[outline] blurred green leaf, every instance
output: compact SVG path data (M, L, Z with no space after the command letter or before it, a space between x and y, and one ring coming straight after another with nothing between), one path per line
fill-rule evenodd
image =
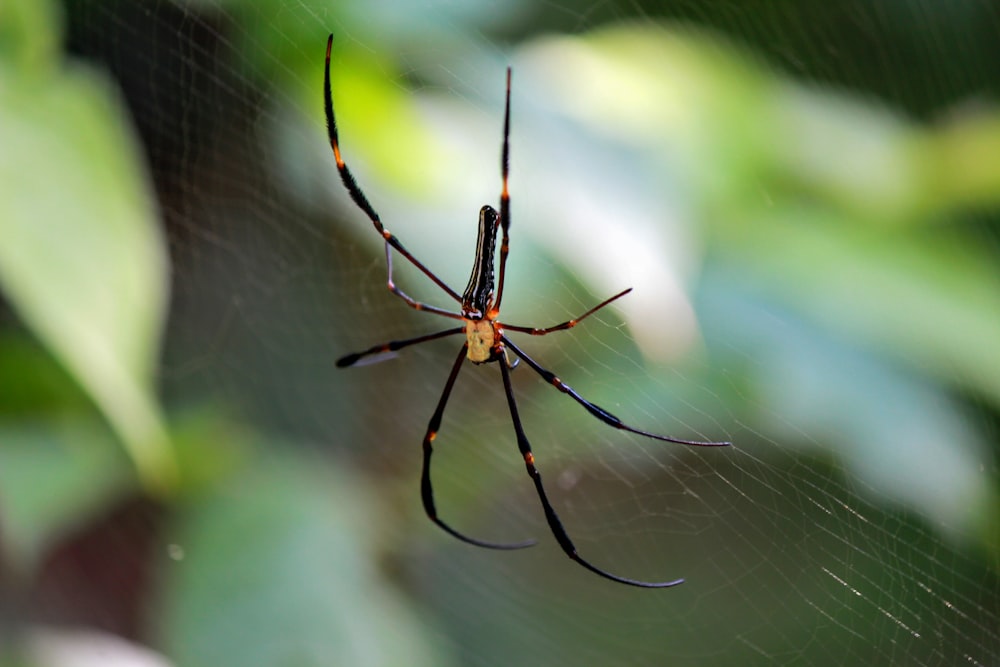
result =
M60 7L54 0L5 0L0 6L0 62L10 62L22 71L41 73L51 69L58 58L58 51Z
M655 153L683 164L684 191L711 228L714 246L727 260L752 270L744 279L756 279L829 328L845 332L866 344L877 344L921 372L933 371L944 383L960 381L1000 405L1000 357L993 352L1000 335L1000 272L988 249L965 240L959 227L938 224L968 206L994 203L1000 196L1000 159L991 148L1000 142L1000 110L989 109L953 118L946 124L920 126L884 107L849 96L793 83L757 64L752 56L707 35L634 27L599 30L583 40L567 37L542 41L532 52L549 62L549 79L579 116L630 142L646 141L640 154ZM650 319L644 314L641 321L629 321L638 332ZM567 79L550 72L574 72Z
M330 467L272 453L266 461L184 507L170 539L184 555L166 566L161 630L165 651L180 665L242 666L251 664L274 665L442 665L445 661L425 635L428 628L381 580L371 548L371 526L378 525L370 509L378 506L348 479Z
M18 571L25 572L37 565L52 545L107 507L133 486L133 476L114 436L91 403L65 371L33 338L6 335L0 337L0 537L3 551Z
M44 76L0 60L0 181L5 189L0 205L0 286L20 316L89 393L119 435L148 487L163 490L175 475L166 435L153 393L153 372L159 349L167 295L166 257L145 172L121 101L106 79L90 69L73 67Z
M744 210L741 225L734 227L719 240L725 256L749 269L752 279L831 329L883 347L886 352L922 372L934 372L943 383L962 382L1000 405L1000 358L992 352L1000 338L1000 275L982 248L975 247L943 228L922 234L900 234L882 230L866 230L813 207L796 207L788 202L778 210Z
M55 414L78 414L93 410L93 404L64 368L48 352L37 339L24 335L0 333L0 425L3 419L23 420L27 417L41 418Z
M735 266L711 266L702 290L705 333L710 340L726 342L712 353L731 375L748 374L753 393L745 419L783 445L829 452L842 462L871 498L883 502L887 500L917 511L939 530L962 540L972 536L993 548L992 539L982 532L997 519L997 496L983 465L989 454L981 435L968 424L955 402L935 383L893 364L871 351L856 348L766 299L769 290L733 290ZM753 362L745 367L746 359L733 350L753 349ZM775 406L758 411L756 406Z
M926 188L936 196L930 200L938 206L953 205L996 205L1000 200L1000 112L990 109L957 115L942 126L936 127L921 140L922 155L927 171Z
M0 526L4 552L18 570L25 571L36 565L48 547L132 489L133 479L125 459L113 436L102 423L82 417L50 418L43 421L28 421L20 424L0 423Z

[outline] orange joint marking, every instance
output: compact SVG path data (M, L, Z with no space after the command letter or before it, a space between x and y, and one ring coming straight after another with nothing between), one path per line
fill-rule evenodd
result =
M332 148L334 153L335 159L338 169L342 169L345 165L340 153L339 147L336 143L332 143Z
M432 442L436 439L437 431L428 431L428 435L427 440L428 442Z
M530 452L529 452L524 455L524 459L527 465L534 465L534 458L532 453Z

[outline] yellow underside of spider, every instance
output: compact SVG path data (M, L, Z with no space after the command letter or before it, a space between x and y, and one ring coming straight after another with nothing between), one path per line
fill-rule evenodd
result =
M467 358L474 363L484 363L491 360L492 352L497 338L497 334L494 322L487 319L480 320L466 320L465 331L468 347Z

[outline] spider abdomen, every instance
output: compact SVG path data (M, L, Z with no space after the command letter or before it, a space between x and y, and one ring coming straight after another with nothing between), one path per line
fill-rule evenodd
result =
M485 316L492 304L494 288L494 260L497 231L499 227L498 214L493 207L486 205L480 210L475 260L468 283L462 298L462 310L464 316L476 318Z

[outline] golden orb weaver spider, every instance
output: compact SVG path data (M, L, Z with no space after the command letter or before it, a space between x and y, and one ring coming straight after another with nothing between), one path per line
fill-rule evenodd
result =
M501 157L502 183L499 212L489 205L481 207L474 265L467 287L461 296L412 255L383 224L357 183L342 157L333 107L330 79L331 34L327 42L324 85L325 114L330 143L341 179L354 203L365 213L385 242L388 289L412 308L463 322L460 326L408 339L387 342L341 358L335 363L339 367L352 366L366 357L453 335L465 334L466 338L452 367L423 439L423 461L421 479L421 498L426 513L432 522L457 539L476 546L494 549L519 549L537 544L534 540L516 543L495 543L472 538L459 532L439 518L434 501L430 473L432 446L438 432L446 405L465 358L476 364L498 362L518 446L528 473L533 482L551 532L567 556L595 574L618 583L647 588L672 587L685 581L649 582L618 576L597 567L580 556L548 499L527 437L521 423L511 385L510 372L520 359L550 384L571 397L592 415L610 426L658 440L693 446L726 446L732 443L691 441L656 434L631 427L606 410L586 400L549 370L545 369L507 338L505 330L540 336L574 327L582 320L629 293L629 288L605 300L576 318L553 326L541 328L511 325L498 320L503 293L506 262L509 250L510 200L508 189L511 69L506 71L506 96ZM392 256L393 248L461 305L460 313L419 302L404 293L393 281ZM494 298L494 262L498 229L502 233L498 279ZM508 357L509 349L516 357L512 364Z

